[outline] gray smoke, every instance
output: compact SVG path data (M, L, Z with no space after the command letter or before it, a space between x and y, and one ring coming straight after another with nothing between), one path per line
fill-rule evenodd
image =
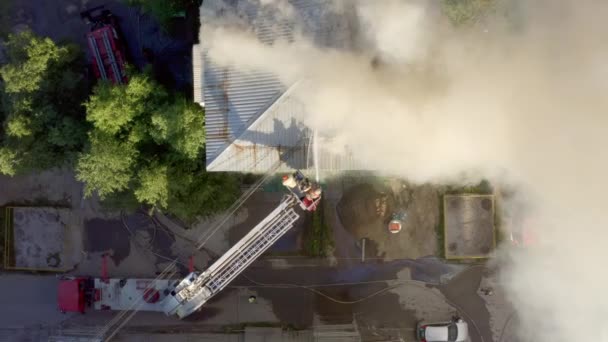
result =
M435 2L385 0L353 2L330 2L335 10L354 5L359 30L352 49L321 49L303 32L291 41L277 41L271 46L260 43L249 29L229 22L207 27L200 38L210 47L209 56L217 63L273 72L287 85L303 79L312 86L300 88L297 94L311 110L306 124L331 137L332 148L339 150L348 144L358 160L368 165L391 165L390 171L419 182L438 182L487 178L503 186L517 188L519 197L525 198L527 220L539 238L538 246L520 251L502 250L498 257L502 267L502 280L522 322L521 338L532 341L571 341L583 338L608 342L608 298L602 291L608 276L603 263L608 260L608 221L605 195L608 191L608 93L608 29L604 22L608 15L608 3L594 0L564 1L502 1L495 14L485 18L471 28L452 29ZM279 6L283 13L293 14L287 1L265 0L266 6Z

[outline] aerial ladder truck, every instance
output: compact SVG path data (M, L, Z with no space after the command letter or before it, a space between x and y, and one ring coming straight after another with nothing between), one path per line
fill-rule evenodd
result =
M290 195L284 198L276 208L237 243L202 273L192 272L172 289L171 295L166 297L163 303L163 311L168 315L175 314L182 319L196 311L210 299L222 290L293 226L300 216L295 210L297 206L306 211L314 211L321 197L321 188L316 184L311 183L301 172L297 171L292 175L283 176L283 185L290 191Z
M298 208L305 212L316 210L322 195L322 190L319 184L312 182L298 170L292 174L283 176L282 183L289 192L274 210L225 253L205 270L201 272L192 272L181 280L159 279L97 279L91 280L82 278L66 279L60 284L59 297L60 311L77 311L84 312L84 303L92 303L96 309L109 310L128 310L161 311L170 316L174 315L183 318L197 311L214 296L220 292L291 228L299 218ZM69 303L70 299L79 299L78 303ZM141 303L136 303L139 296ZM78 296L72 292L79 291Z

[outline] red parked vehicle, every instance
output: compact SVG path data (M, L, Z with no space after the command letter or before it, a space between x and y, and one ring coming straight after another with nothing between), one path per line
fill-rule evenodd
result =
M91 306L94 293L94 286L93 279L86 277L67 277L60 280L58 291L58 305L59 311L63 313L70 312L76 312L85 313L86 308Z
M81 17L88 23L92 25L91 30L87 35L87 43L92 60L93 71L97 79L108 80L115 84L122 84L127 83L125 50L117 31L117 24L116 19L109 10L104 10L102 5L80 13Z

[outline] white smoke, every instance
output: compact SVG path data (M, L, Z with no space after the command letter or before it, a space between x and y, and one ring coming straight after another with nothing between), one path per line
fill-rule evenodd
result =
M602 293L608 276L603 263L608 260L608 207L605 196L608 191L608 66L608 3L594 0L518 1L517 17L491 16L470 29L453 30L434 2L384 0L363 2L357 7L361 42L357 50L334 50L318 48L306 35L289 42L275 42L272 46L261 44L251 32L231 29L227 26L207 27L201 38L211 48L209 54L217 63L274 72L288 85L303 78L315 86L305 87L298 94L310 109L309 125L321 133L332 134L339 143L336 148L347 144L359 160L369 165L391 165L393 171L418 182L454 180L465 174L469 177L486 177L500 184L519 187L520 195L529 198L527 214L540 241L538 246L522 251L501 251L502 280L522 322L521 336L524 340L550 342L586 339L608 342L608 297Z

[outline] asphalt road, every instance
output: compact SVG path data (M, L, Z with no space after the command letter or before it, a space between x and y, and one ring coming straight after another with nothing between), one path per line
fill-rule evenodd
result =
M217 326L256 322L265 323L272 322L303 328L321 324L348 324L355 321L363 335L378 338L402 338L405 342L413 339L413 328L425 308L403 307L398 295L390 291L374 294L387 288L392 283L382 281L396 278L395 274L406 268L412 270L423 265L427 272L422 276L439 278L451 269L442 267L439 261L422 260L352 266L338 269L321 265L315 265L314 261L290 265L286 260L281 267L270 267L262 263L250 268L246 274L249 279L241 277L220 295L210 301L201 312L182 321L157 313L140 312L127 324L126 328L146 327L152 332L163 332L165 326L183 326L186 331L189 327L211 325ZM84 315L58 313L56 306L56 293L58 280L55 276L1 275L0 280L0 298L3 308L0 318L0 328L55 326L60 325L73 328L93 329L108 322L116 313L91 311ZM457 311L469 322L472 342L492 342L489 326L489 315L477 290L483 267L469 269L459 274L446 284L438 287L418 284L404 286L403 291L427 291L434 295L437 287L449 302L456 306L446 308L445 316ZM371 282L366 284L316 287L323 295L302 287L275 286L278 284L297 284L301 285L346 283L356 283ZM257 295L258 303L250 304L248 300L249 295ZM356 303L343 303L367 298Z
M19 328L36 326L41 325L55 325L72 317L72 314L61 314L57 308L57 289L59 281L54 275L48 276L32 275L10 274L2 274L0 277L0 301L2 308L0 311L0 328Z
M487 342L493 341L489 320L490 315L483 300L477 291L483 274L486 270L483 266L474 266L458 275L447 284L439 287L443 295L459 310L460 314L465 320L469 321L469 330L472 341Z

